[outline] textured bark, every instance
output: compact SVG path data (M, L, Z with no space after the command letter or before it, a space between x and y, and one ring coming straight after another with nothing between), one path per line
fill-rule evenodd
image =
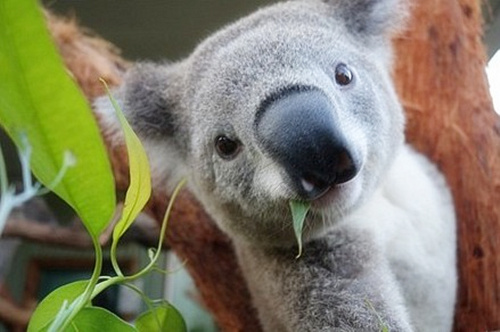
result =
M484 70L486 59L485 51L481 41L481 22L480 1L474 0L416 0L408 32L396 39L397 53L395 75L398 91L407 112L408 119L407 134L408 140L419 150L435 161L446 176L453 193L458 220L459 294L455 324L455 331L491 331L500 330L500 121L493 109Z
M490 331L500 328L500 255L496 254L500 246L500 123L493 111L484 71L485 53L481 41L481 20L479 0L413 0L414 6L407 31L394 39L397 48L395 74L397 88L408 115L407 139L418 149L434 160L445 174L452 189L457 209L458 218L460 287L455 331ZM228 331L259 331L259 326L229 240L220 232L190 193L185 190L176 204L168 230L168 242L186 264L198 287L205 303L222 329ZM113 84L119 84L121 75L127 65L110 45L84 34L71 23L50 17L51 29L69 68L90 99L103 92L97 79L100 75ZM124 189L127 184L126 158L123 148L115 148L109 150L117 180L117 188ZM161 220L168 198L165 193L155 192L148 209L156 219Z

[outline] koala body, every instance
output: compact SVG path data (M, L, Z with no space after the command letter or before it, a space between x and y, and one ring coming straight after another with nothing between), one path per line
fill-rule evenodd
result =
M128 72L124 83L115 93L126 115L148 150L158 187L187 176L190 188L221 229L231 237L265 331L379 331L386 327L391 331L450 331L452 324L456 285L455 222L452 201L443 179L434 166L404 143L404 116L391 80L391 53L390 32L403 20L405 3L397 0L304 0L279 3L265 8L224 28L202 42L188 58L171 64L139 64ZM312 203L304 225L304 254L295 260L297 250L289 204L292 199ZM110 102L104 97L96 101L96 109L104 114L112 114Z

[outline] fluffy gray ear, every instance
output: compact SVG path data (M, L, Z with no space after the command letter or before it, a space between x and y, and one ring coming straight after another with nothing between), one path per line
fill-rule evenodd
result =
M370 36L377 36L389 34L401 28L407 16L409 4L408 0L321 0L334 7L335 13L339 15L346 23L347 27L352 33Z
M168 66L149 63L139 63L127 72L124 83L119 92L124 113L136 132L141 136L150 139L154 139L174 135L179 124L176 119L177 107L178 102L173 91L174 80L172 68Z
M138 63L126 73L122 84L116 89L112 93L135 132L143 139L149 141L163 140L168 137L172 141L177 141L178 132L182 131L180 118L179 101L180 97L178 85L180 81L178 71L175 65L161 65L150 63ZM95 110L105 122L107 128L116 129L118 124L112 104L107 96L103 96L94 101Z
M183 175L185 152L188 140L185 131L186 125L181 119L182 112L179 108L180 92L179 81L180 70L174 65L161 65L149 63L138 63L126 73L123 83L116 89L112 93L123 111L128 121L141 140L148 154L154 177L169 177L168 181L176 181ZM123 134L113 107L108 96L101 96L94 101L94 109L103 125L105 135L111 139L112 144L123 145ZM161 178L156 182L163 182Z

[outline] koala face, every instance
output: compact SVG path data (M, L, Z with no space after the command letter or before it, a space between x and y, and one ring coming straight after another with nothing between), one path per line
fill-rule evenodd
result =
M289 207L290 200L311 201L312 207L305 224L304 238L318 235L356 208L375 190L403 139L403 115L390 80L390 51L385 29L378 28L379 22L368 13L352 22L343 18L357 16L344 13L340 2L291 1L265 8L223 29L203 42L187 60L167 66L143 66L129 74L123 94L125 112L147 145L156 147L154 160L161 164L175 164L189 177L191 189L222 229L234 237L264 245L292 245L295 241ZM371 16L372 26L361 25L363 19L369 24Z

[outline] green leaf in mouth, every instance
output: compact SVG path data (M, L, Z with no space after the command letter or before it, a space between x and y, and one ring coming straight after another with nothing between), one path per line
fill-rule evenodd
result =
M297 240L298 248L298 254L296 258L300 257L302 253L302 234L304 223L305 218L310 208L311 204L308 202L293 200L289 201L290 206L293 220L293 224L295 235Z

